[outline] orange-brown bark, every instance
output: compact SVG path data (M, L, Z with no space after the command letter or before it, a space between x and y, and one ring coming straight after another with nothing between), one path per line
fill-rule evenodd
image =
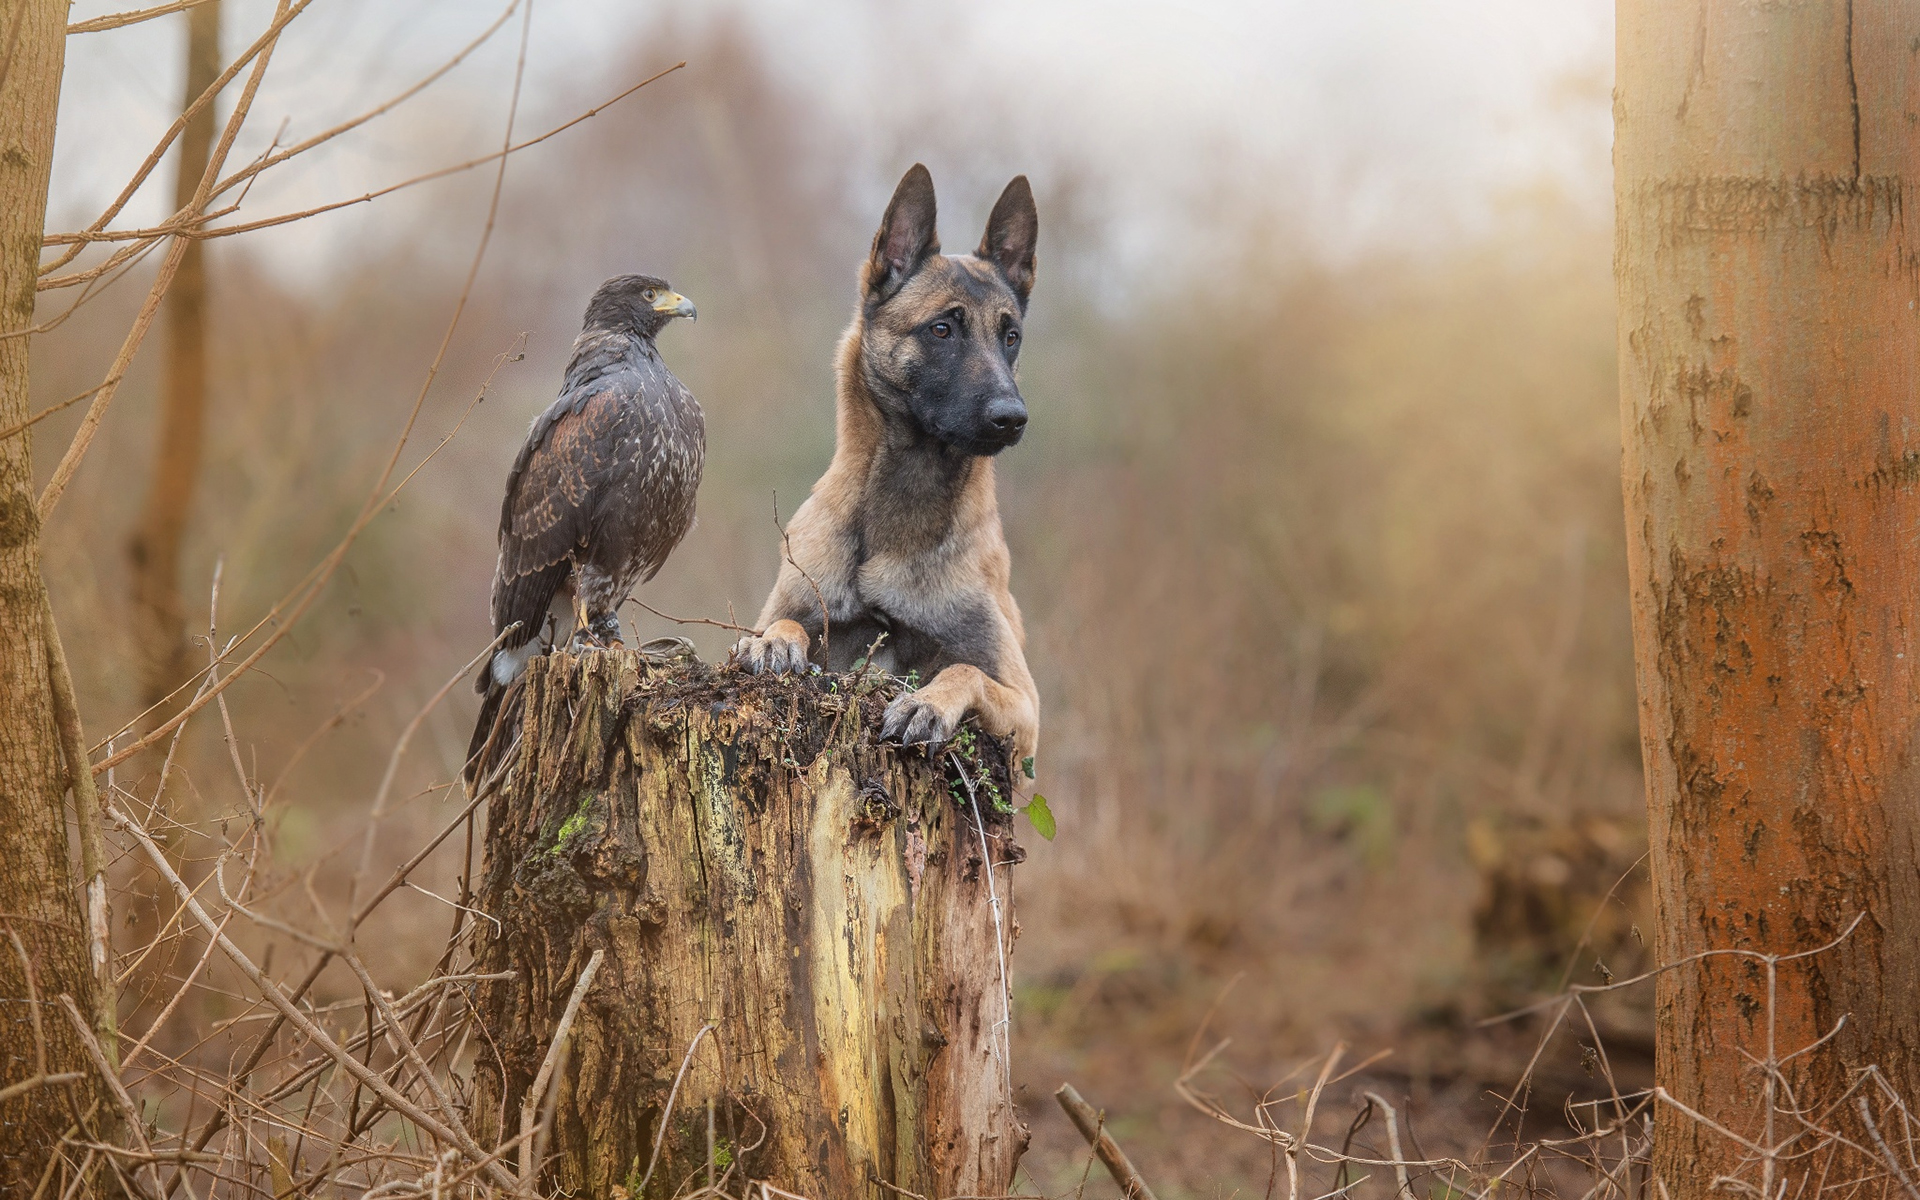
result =
M179 576L179 559L202 460L207 386L207 290L203 240L192 240L187 245L165 299L167 321L162 399L154 468L140 522L128 544L134 627L142 658L139 664L144 700L157 704L191 672ZM219 36L221 4L216 0L189 9L183 110L216 80L220 70ZM175 211L190 206L209 161L215 125L215 105L202 106L182 131L175 195Z
M1782 967L1772 1005L1760 964L1726 957L1694 962L1662 977L1658 992L1658 1080L1679 1100L1752 1137L1766 1133L1760 1074L1743 1055L1791 1054L1849 1019L1829 1051L1788 1064L1802 1104L1838 1097L1848 1068L1877 1063L1910 1100L1920 1097L1920 851L1916 847L1914 745L1920 690L1920 236L1905 203L1905 176L1915 154L1920 16L1911 4L1838 2L1792 5L1623 0L1618 9L1616 181L1620 368L1634 624L1660 960L1677 963L1708 949L1802 952L1834 939L1862 912L1859 928L1830 954ZM1654 1164L1674 1197L1697 1196L1739 1164L1735 1145L1663 1108Z

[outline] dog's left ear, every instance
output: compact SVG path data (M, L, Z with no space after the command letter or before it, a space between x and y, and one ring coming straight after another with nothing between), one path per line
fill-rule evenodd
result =
M1037 212L1028 179L1022 174L1011 181L994 206L976 256L996 265L1016 295L1024 310L1035 279L1035 250L1037 239Z
M924 165L916 163L902 177L875 236L864 278L871 302L878 303L891 298L930 256L939 253L939 242L936 230L936 200L930 173Z

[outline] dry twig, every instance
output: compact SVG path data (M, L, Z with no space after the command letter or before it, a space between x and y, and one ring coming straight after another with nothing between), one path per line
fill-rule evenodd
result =
M116 29L190 9L214 0L171 0L171 2L143 9L95 18L69 24L66 30L68 36Z
M1104 1114L1093 1109L1071 1084L1063 1084L1055 1093L1056 1099L1128 1200L1157 1200L1129 1158L1105 1129Z
M534 1126L537 1111L546 1094L579 1009L604 959L604 950L596 948L592 953L574 988L555 1030L532 1086L523 1099L520 1120L519 1176L522 1187L531 1188L538 1159Z

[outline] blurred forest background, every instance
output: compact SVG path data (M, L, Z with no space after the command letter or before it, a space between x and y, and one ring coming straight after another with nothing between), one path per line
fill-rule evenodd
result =
M453 423L501 352L528 338L455 441L361 541L319 608L232 698L240 751L278 784L273 830L280 869L343 872L341 841L365 811L397 729L483 643L500 485L527 422L552 396L587 293L608 274L651 270L697 301L702 320L664 335L664 353L706 406L710 446L698 527L642 598L667 613L752 619L778 562L774 507L790 515L832 450L831 351L888 188L915 159L933 168L948 251L971 249L998 188L1024 171L1040 197L1041 267L1021 373L1033 427L1001 464L1001 499L1044 706L1040 782L1060 821L1018 874L1017 1067L1036 1129L1033 1178L1077 1173L1073 1136L1045 1096L1072 1077L1170 1195L1228 1190L1242 1176L1168 1091L1189 1039L1231 979L1214 1023L1251 1079L1339 1037L1398 1052L1382 1066L1419 1102L1513 1078L1531 1031L1476 1023L1606 967L1624 976L1639 960L1644 834L1621 522L1607 164L1610 12L1587 4L1531 26L1496 4L1464 26L1435 6L1359 5L1348 25L1283 4L1241 28L1215 14L1143 51L1007 4L982 8L962 37L910 7L846 4L805 32L784 7L541 4L521 128L536 133L683 59L688 66L509 164L501 219L411 460ZM386 457L450 313L482 222L490 180L482 170L277 232L210 244L212 383L207 460L183 573L201 626L215 559L224 559L223 626L248 626L340 537ZM147 350L47 535L47 572L94 733L137 713L123 548L150 465L158 351ZM319 6L290 34L255 122L255 153L284 113L296 138L412 78L492 19L471 5L423 4L405 17L366 3ZM74 42L49 228L79 228L179 108L175 19ZM488 150L504 117L514 49L506 36L362 140L248 200L261 213L350 195ZM136 282L103 293L33 345L36 408L94 384L138 301ZM416 739L399 828L444 824L473 710L463 689ZM191 731L172 805L199 818L237 809L217 722ZM439 952L446 910L405 895L367 951L395 971ZM1499 96L1429 71L1427 35L1501 44L1450 69L1486 72ZM1601 1008L1617 1064L1650 1044L1650 996ZM684 631L713 659L732 635L637 614L636 637ZM77 407L35 431L43 477L73 432ZM270 6L227 0L229 50L264 25ZM1258 35L1275 43L1204 70L1204 48ZM1065 102L1089 70L1109 72L1108 89ZM1448 105L1486 144L1435 125ZM347 721L302 747L345 704ZM1073 59L1050 77L1048 47Z

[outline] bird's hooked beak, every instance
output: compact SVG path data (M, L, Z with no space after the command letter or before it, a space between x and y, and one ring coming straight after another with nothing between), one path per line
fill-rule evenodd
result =
M652 306L653 310L669 317L682 317L692 320L697 320L697 309L691 301L677 293L670 290L661 293Z

